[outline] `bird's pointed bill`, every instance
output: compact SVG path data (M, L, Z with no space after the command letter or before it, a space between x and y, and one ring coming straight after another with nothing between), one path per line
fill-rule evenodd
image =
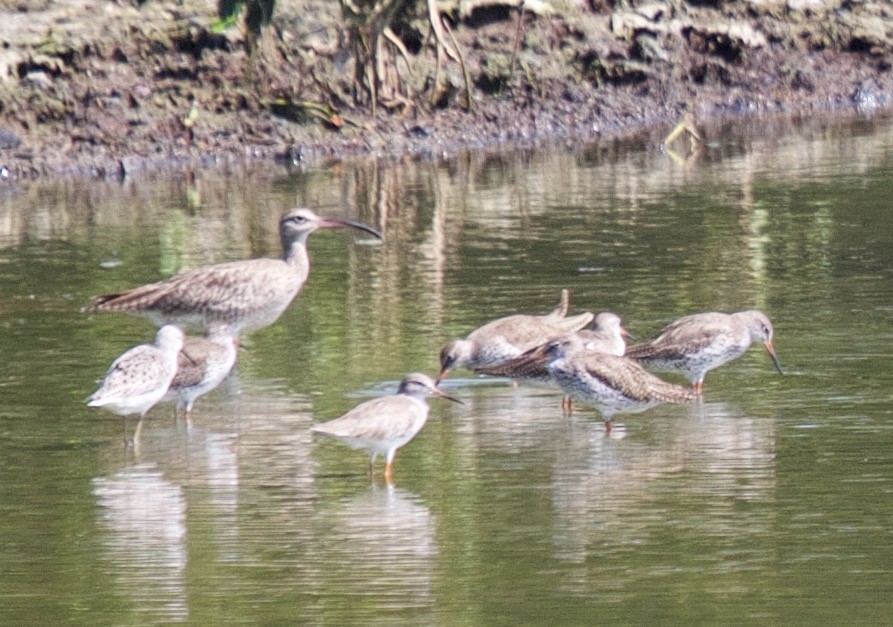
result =
M462 401L445 393L439 389L435 388L434 391L435 396L448 400L452 401L456 403L464 405Z
M435 380L435 385L439 386L440 384L446 377L450 371L450 369L448 368L443 368L440 372Z
M380 240L384 238L379 231L362 223L341 218L324 217L319 219L319 227L326 227L334 228L339 227L351 227L371 234Z
M782 367L773 346L772 341L768 341L764 345L772 360L774 365L779 372L779 373L784 374Z

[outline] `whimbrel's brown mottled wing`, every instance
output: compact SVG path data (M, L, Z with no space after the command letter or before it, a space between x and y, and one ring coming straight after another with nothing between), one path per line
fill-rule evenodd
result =
M302 282L301 277L295 275L284 261L276 259L253 259L213 265L185 272L163 281L138 287L123 293L102 295L95 299L86 311L111 311L135 313L146 313L153 312L160 316L182 316L197 313L204 315L218 315L227 319L237 319L245 316L258 306L297 291Z

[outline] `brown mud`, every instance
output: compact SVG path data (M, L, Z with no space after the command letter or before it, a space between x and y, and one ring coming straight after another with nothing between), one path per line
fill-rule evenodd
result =
M464 0L440 3L463 59L438 58L423 1L416 16L395 33L390 70L400 87L392 94L382 94L374 113L368 103L354 104L357 88L338 3L333 0L279 0L272 24L264 30L255 54L247 56L240 27L214 33L216 3L209 0L150 0L139 9L123 0L0 0L0 177L10 179L72 174L116 176L180 166L199 167L276 160L297 165L355 155L438 157L469 147L523 146L563 139L578 141L617 136L654 124L667 133L684 116L704 120L715 116L790 111L804 116L827 110L885 108L893 101L893 8L888 3L853 0L672 0L649 2L626 0L524 1L523 16L516 0Z

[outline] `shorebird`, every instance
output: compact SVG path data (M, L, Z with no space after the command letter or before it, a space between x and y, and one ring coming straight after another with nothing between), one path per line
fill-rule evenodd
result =
M545 353L549 361L548 368L551 376L567 395L578 401L596 408L602 415L607 430L611 429L611 419L615 413L638 413L662 403L686 403L696 401L698 396L694 390L666 382L648 372L638 364L626 357L586 351L582 341L577 336L568 336L553 341L546 345Z
M442 349L440 355L441 369L437 381L438 385L453 368L463 366L473 370L480 368L495 366L520 355L555 338L581 329L592 321L593 315L590 311L567 318L569 299L569 291L565 289L561 291L561 300L553 311L545 315L513 315L492 321L475 330L464 339L453 340Z
M622 357L626 349L625 337L629 335L622 325L620 317L610 312L603 312L598 314L589 326L573 334L582 341L582 350L588 353L603 353ZM548 367L549 360L545 350L546 345L541 345L499 365L474 369L476 373L494 376L503 376L538 384L557 385L550 374ZM562 402L562 408L571 409L571 400L566 396Z
M402 380L396 394L373 399L360 404L341 417L334 420L311 427L311 431L335 438L355 449L361 449L370 453L370 474L372 474L374 461L379 454L386 458L385 477L389 482L393 474L393 464L396 451L415 437L427 421L429 410L425 397L430 394L456 402L462 403L439 390L432 378L420 373L411 373Z
M767 316L759 311L752 310L729 314L714 312L695 314L680 318L668 325L653 338L627 349L627 356L646 366L656 370L681 372L691 383L698 394L703 394L703 383L707 372L739 357L757 340L763 344L778 371L784 374L773 345L773 326Z
M173 276L163 281L138 287L125 292L97 296L85 312L114 311L132 313L149 317L155 324L174 323L183 326L207 328L211 322L218 321L228 324L234 334L267 326L275 322L296 296L309 276L310 262L306 247L308 236L316 229L330 227L350 227L370 233L380 239L381 235L377 230L360 223L339 218L323 217L306 208L297 208L286 213L280 218L279 229L283 252L282 259L265 258L237 261L202 267Z
M187 337L178 357L178 369L163 399L175 401L175 413L182 412L188 420L194 403L198 398L218 387L231 371L237 358L237 341L228 325L218 322L213 322L203 338Z
M143 418L150 408L162 399L177 371L177 359L184 342L183 332L175 325L164 325L157 332L154 342L135 346L118 357L111 365L104 377L99 388L87 399L88 406L106 408L121 416L139 414L139 421L133 442L138 441Z

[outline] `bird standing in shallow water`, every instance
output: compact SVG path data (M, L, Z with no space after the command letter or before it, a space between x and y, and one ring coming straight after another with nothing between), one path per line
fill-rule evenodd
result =
M589 326L573 334L582 341L582 348L585 352L602 353L619 356L624 354L626 347L625 338L628 334L622 325L620 317L610 312L603 312L598 314ZM546 344L534 348L500 365L475 369L475 373L496 376L504 376L519 380L535 383L552 385L557 384L548 371L549 359L546 354ZM571 401L569 397L565 397L562 402L562 409L571 410Z
M283 252L282 259L263 258L221 263L184 272L157 283L141 286L122 293L97 296L85 311L89 312L110 311L125 312L147 316L157 324L169 323L206 329L214 321L226 323L237 337L241 332L265 327L276 321L300 291L309 276L310 262L306 247L308 236L317 229L331 227L350 227L367 232L381 239L379 232L363 224L343 219L323 217L306 208L298 208L285 213L278 223Z
M165 325L158 330L154 342L135 346L118 357L111 365L98 388L87 400L88 407L104 407L122 416L138 414L140 418L134 438L134 443L138 442L143 418L150 408L163 398L177 370L177 359L184 342L183 332L175 325Z
M571 335L550 342L545 349L550 374L567 395L578 401L596 408L602 414L606 427L610 432L612 416L617 413L637 413L662 403L687 403L695 401L698 397L694 390L666 382L649 373L637 363L625 357L586 351L582 342L578 337Z
M171 400L175 402L175 413L182 411L188 421L195 401L200 397L215 389L228 375L236 362L238 342L228 326L219 322L213 322L204 338L189 337L185 339L183 347L178 357L178 369L163 400Z
M593 315L590 311L567 318L569 299L568 290L564 289L561 294L561 301L553 311L545 315L513 315L492 321L475 330L464 339L453 340L442 349L440 356L441 370L436 383L442 381L453 368L463 366L473 370L479 368L499 365L531 349L541 345L556 337L581 329L592 321Z
M703 383L707 372L739 357L756 341L763 344L778 371L784 374L773 345L773 325L765 314L755 309L729 314L714 312L695 314L680 318L668 325L653 338L627 349L627 356L646 366L656 370L681 372L691 383L698 394L703 394Z
M376 456L381 455L386 458L385 479L390 482L393 475L393 464L396 451L414 438L427 421L429 410L425 397L430 394L456 402L461 402L445 394L437 388L435 383L429 376L419 373L411 373L402 380L396 394L373 399L360 404L341 417L334 420L311 427L311 431L338 439L352 448L364 450L370 453L370 475Z

